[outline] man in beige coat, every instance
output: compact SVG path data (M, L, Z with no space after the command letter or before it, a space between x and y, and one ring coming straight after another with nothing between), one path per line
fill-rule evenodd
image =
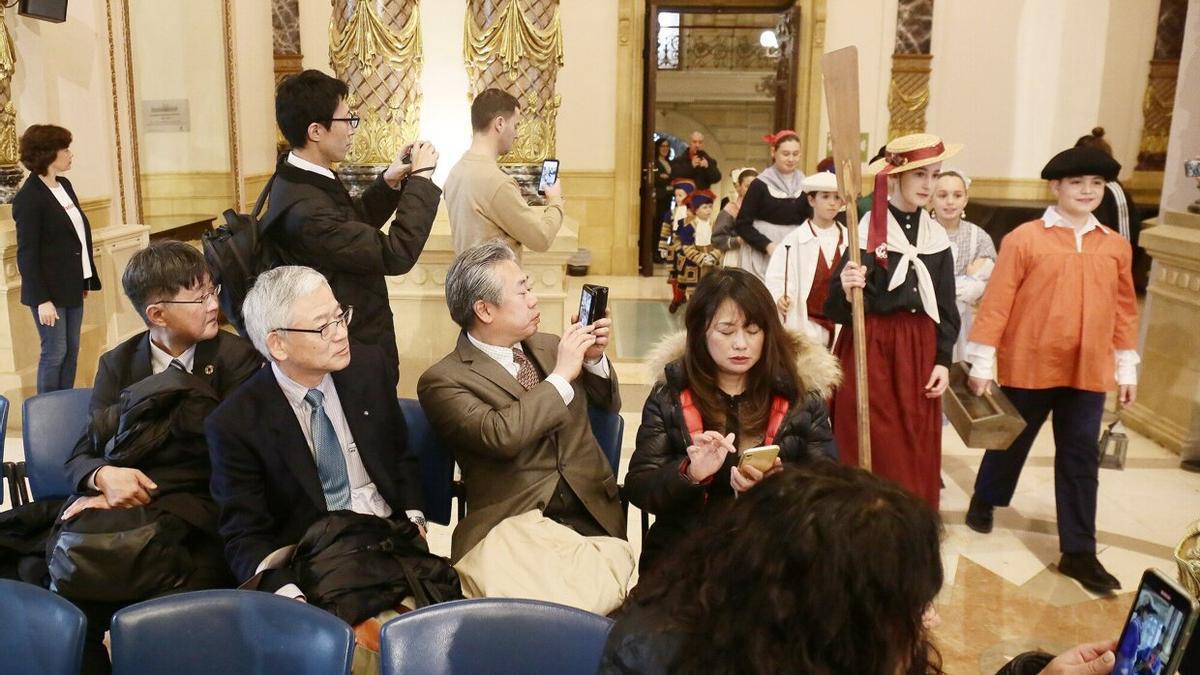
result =
M456 562L505 518L535 510L585 536L625 537L625 522L612 469L589 427L588 405L616 412L620 405L616 376L605 354L612 320L604 318L587 327L575 323L561 338L537 331L540 315L536 297L512 250L501 241L490 241L460 253L446 274L446 297L452 318L463 328L455 349L421 376L418 386L419 400L430 421L454 451L466 484L468 513L453 531L451 559Z
M447 177L444 194L456 253L460 253L477 244L497 238L503 239L519 256L524 248L543 253L549 249L563 222L563 201L561 184L556 182L545 189L547 205L543 208L528 205L515 180L499 168L497 159L510 151L515 141L522 113L517 99L502 90L491 88L480 93L471 105L473 136L471 147L454 166Z

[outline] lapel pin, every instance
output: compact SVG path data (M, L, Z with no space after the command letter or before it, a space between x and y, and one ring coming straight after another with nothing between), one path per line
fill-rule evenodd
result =
M205 367L204 371L205 375L212 375L215 370L214 365L210 364Z
M364 416L369 416L369 411L365 411L363 412Z

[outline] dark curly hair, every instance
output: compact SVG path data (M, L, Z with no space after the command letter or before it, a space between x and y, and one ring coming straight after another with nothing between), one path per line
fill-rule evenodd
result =
M861 675L942 674L940 656L930 642L921 617L942 586L943 572L939 549L943 529L938 515L923 502L891 482L854 467L824 462L798 467L789 466L767 478L691 536L635 588L626 607L637 604L661 608L670 628L682 637L671 670L680 673L853 673Z
M47 174L50 165L56 160L59 151L69 148L72 142L72 133L66 129L52 124L35 124L27 128L19 140L19 152L20 160L27 170L39 176Z

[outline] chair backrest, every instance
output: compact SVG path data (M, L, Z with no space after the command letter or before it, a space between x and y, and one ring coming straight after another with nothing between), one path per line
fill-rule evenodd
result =
M624 421L618 412L612 412L591 406L589 406L588 411L592 431L610 463L615 477L618 475L624 426Z
M442 603L402 615L384 626L381 639L382 674L429 675L452 675L462 673L554 673L560 675L592 675L597 671L605 643L613 622L608 618L570 607L541 601L503 598L482 598Z
M355 639L351 627L333 615L306 603L264 592L232 590L207 590L164 596L127 607L115 613L111 626L113 671L115 675L142 673L169 673L176 675L223 673L287 673L291 675L331 675L350 672Z
M451 451L433 430L418 400L400 398L399 403L404 415L407 429L407 450L417 456L425 504L424 514L429 521L449 525L452 511L454 462Z
M88 409L92 388L54 391L25 399L23 406L23 442L27 473L33 499L65 498L76 492L66 477L64 465L87 426L89 418Z
M0 579L0 671L9 675L74 675L79 672L83 649L86 624L85 615L69 601L38 586L18 581Z

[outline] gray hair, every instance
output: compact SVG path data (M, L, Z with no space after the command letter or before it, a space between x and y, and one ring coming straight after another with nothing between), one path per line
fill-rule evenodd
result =
M267 336L276 329L289 327L292 317L292 308L297 300L328 283L323 275L309 267L299 266L281 266L260 274L245 298L242 309L246 331L255 348L268 360L273 360L267 346Z
M503 289L492 269L495 265L504 261L517 261L516 253L502 240L494 239L469 248L457 256L448 269L445 282L445 292L446 302L452 319L464 329L469 329L475 320L474 305L479 299L498 306L501 302Z

